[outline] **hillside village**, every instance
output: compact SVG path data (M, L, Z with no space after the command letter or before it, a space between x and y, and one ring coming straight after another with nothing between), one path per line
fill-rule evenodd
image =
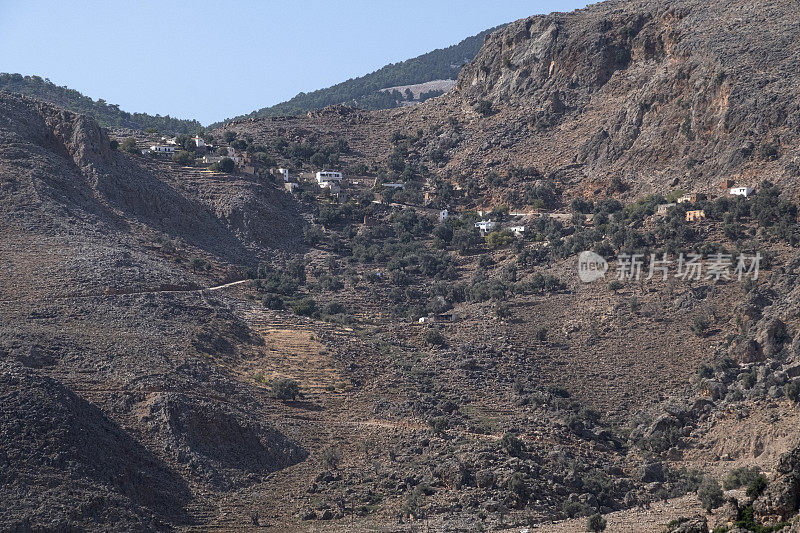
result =
M800 530L800 125L797 99L800 13L791 1L612 0L572 12L522 18L467 44L481 48L465 65L443 62L436 70L461 72L449 91L415 104L375 110L328 102L337 91L314 92L286 104L303 112L273 117L284 105L206 127L154 117L138 130L131 116L115 128L113 109L103 109L111 125L31 97L0 92L0 250L5 276L0 305L0 531L236 531L435 532L796 533ZM339 84L360 101L382 92L360 78ZM414 61L378 72L400 88L394 72L420 64Z

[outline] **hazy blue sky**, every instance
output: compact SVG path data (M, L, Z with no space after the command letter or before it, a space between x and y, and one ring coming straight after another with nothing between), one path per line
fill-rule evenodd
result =
M206 124L283 101L302 91L316 90L375 70L388 63L399 61L456 43L487 28L534 14L573 10L591 3L584 0L439 1L435 0L347 1L302 0L221 2L217 1L72 1L0 0L0 71L40 75L59 85L66 85L96 99L101 97L125 110L197 119Z

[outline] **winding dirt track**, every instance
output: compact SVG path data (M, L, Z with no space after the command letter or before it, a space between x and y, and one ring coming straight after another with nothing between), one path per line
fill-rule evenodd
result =
M119 296L124 296L150 294L167 294L190 293L201 293L222 290L251 281L251 277L219 285L207 287L195 287L160 289L155 289L132 291L116 291L95 293L74 295L59 295L48 297L51 300L74 300L96 298L107 298ZM29 302L38 301L41 299L10 299L8 300L0 300L0 304L4 303Z

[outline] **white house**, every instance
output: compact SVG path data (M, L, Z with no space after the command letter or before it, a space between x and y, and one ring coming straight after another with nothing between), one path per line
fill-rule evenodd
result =
M206 147L206 144L203 138L202 138L198 135L196 135L193 139L195 143L198 148L202 148Z
M284 183L289 182L289 170L285 168L280 168L279 167L278 172L283 178Z
M659 204L657 208L657 214L661 216L665 216L669 211L672 207L676 206L676 203L672 202L674 203Z
M336 194L340 193L341 187L338 181L325 181L320 183L319 184L320 188L326 189L325 188L329 189L331 193Z
M729 194L732 195L748 197L755 191L752 188L744 186L746 187L734 187L730 189Z
M202 162L205 164L211 164L220 162L223 158L222 156L213 156L207 155L202 158Z
M150 152L154 153L158 153L171 154L175 152L175 146L167 145L152 145L150 148Z
M316 178L317 182L321 187L324 183L335 182L341 182L342 178L342 173L338 172L328 171L323 170L316 173Z
M296 191L299 186L299 184L294 182L286 182L284 185L287 192L292 193Z
M495 229L497 223L490 220L482 220L482 221L475 223L475 227L479 229L483 233L489 232Z
M446 209L442 210L441 210L439 214L439 222L442 222L446 220L449 216L448 210Z
M403 189L404 187L404 183L383 183L382 185L385 187L389 188L398 189Z
M507 229L512 232L518 237L522 235L526 230L526 226L522 225L517 225L519 226L511 226Z

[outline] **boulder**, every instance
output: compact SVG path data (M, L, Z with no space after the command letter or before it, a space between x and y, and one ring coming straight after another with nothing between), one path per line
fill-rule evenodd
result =
M721 527L729 528L738 520L739 514L739 506L736 498L728 498L724 505L722 507L715 511L714 524L715 522L715 528L723 528Z
M765 360L764 352L759 342L753 339L751 339L746 341L732 345L729 354L737 361L741 363L752 363L761 362Z
M770 482L763 494L753 502L754 515L763 523L770 524L782 521L787 519L795 514L800 504L800 448L796 448L790 452L784 453L780 458L777 465L774 480Z

